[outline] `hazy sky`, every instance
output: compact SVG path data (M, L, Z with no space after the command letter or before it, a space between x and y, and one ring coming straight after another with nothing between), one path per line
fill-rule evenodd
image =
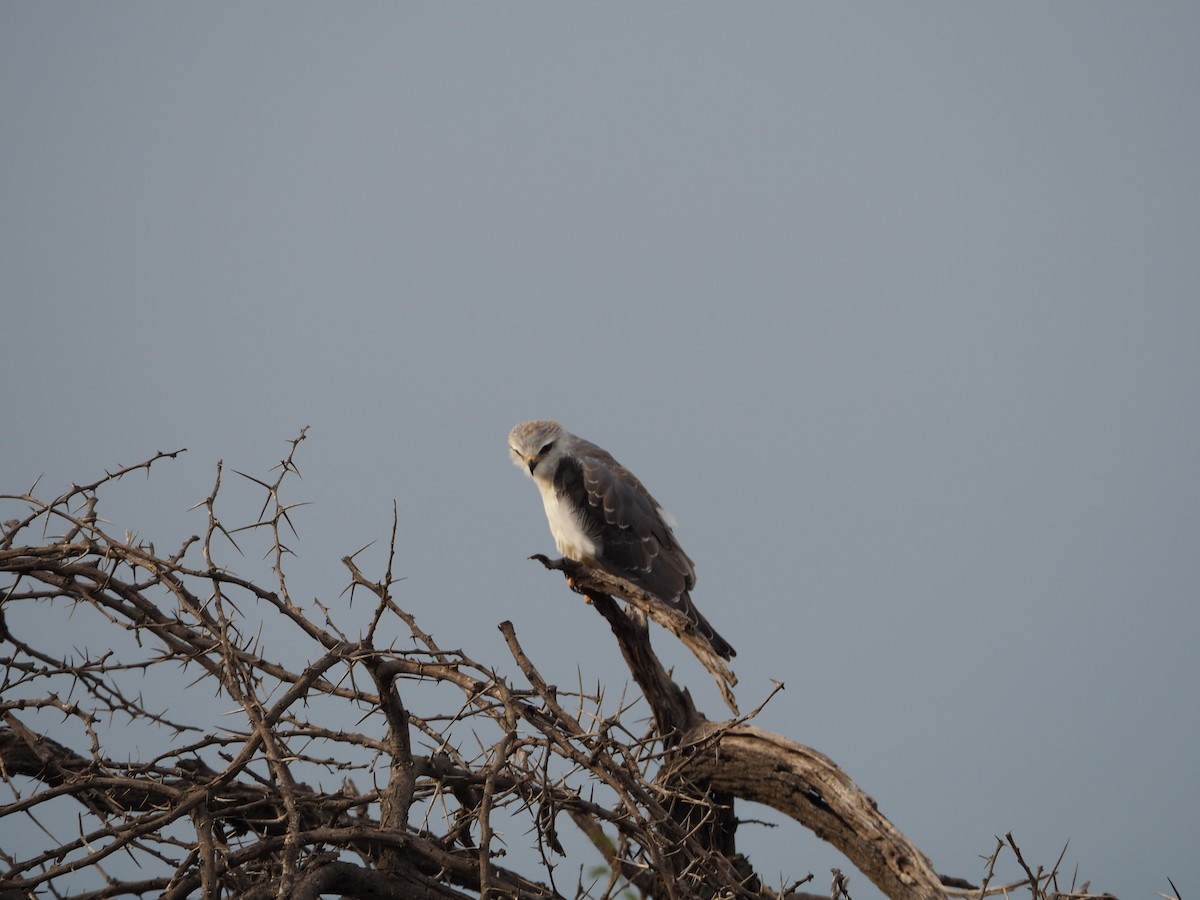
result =
M699 568L695 602L738 650L739 699L750 709L780 680L788 686L757 722L833 756L942 872L977 879L997 834L1012 831L1030 859L1050 866L1069 839L1065 868L1126 900L1200 891L1200 702L1200 126L1200 6L1182 3L826 4L7 4L0 6L0 361L6 429L0 448L0 492L21 492L41 473L45 495L160 450L189 449L177 462L111 493L108 517L165 547L198 530L216 463L264 473L305 424L298 517L306 594L334 604L346 578L338 558L388 534L393 497L400 508L399 600L446 643L514 673L495 623L508 618L550 680L608 683L614 698L627 677L604 622L526 556L553 549L535 487L509 464L504 438L515 421L552 416L628 464L680 521L679 537ZM738 839L767 879L813 871L821 892L840 856L792 824L766 832L746 826ZM663 632L655 643L712 718L724 712L703 671ZM856 875L855 900L878 895Z

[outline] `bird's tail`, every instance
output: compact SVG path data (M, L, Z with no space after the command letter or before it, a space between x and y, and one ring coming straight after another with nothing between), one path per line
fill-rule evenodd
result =
M677 600L675 605L686 615L693 624L698 633L705 638L714 652L723 659L730 660L736 655L736 651L710 624L694 605L688 592L684 591Z

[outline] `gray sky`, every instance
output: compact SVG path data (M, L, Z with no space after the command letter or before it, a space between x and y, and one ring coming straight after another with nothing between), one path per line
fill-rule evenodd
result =
M553 549L534 487L509 464L504 439L516 420L554 416L631 467L680 521L679 536L698 566L697 604L738 650L739 698L747 709L785 681L758 723L832 755L944 872L977 879L996 835L1012 830L1030 859L1050 865L1069 838L1066 867L1126 900L1200 888L1197 678L1200 625L1200 178L1200 7L1188 3L908 4L4 4L0 9L0 364L7 429L0 451L0 492L22 491L42 472L47 495L158 450L190 449L151 479L112 491L107 515L166 546L197 530L216 462L264 473L303 424L300 547L306 594L334 602L345 580L338 558L388 534L393 497L400 506L400 601L447 644L507 666L496 623L509 618L550 680L606 682L615 697L626 676L603 622L525 556ZM821 891L839 855L791 825L738 837L766 878L812 872ZM723 710L704 674L664 632L655 643L712 717ZM850 883L856 900L877 896L860 876Z

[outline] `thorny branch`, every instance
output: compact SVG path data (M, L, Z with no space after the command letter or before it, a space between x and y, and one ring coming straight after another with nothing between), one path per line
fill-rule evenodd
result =
M223 462L200 509L204 526L170 555L128 535L118 539L98 512L101 496L127 475L151 469L185 451L161 453L44 501L33 492L0 496L3 510L16 509L0 531L0 774L11 798L0 806L3 833L38 836L0 848L0 896L321 897L615 897L627 891L654 898L786 896L811 875L775 892L761 882L734 843L739 797L768 803L835 843L892 897L989 896L997 848L982 888L936 877L926 861L832 762L799 745L748 726L751 715L720 723L707 722L653 654L643 619L624 613L614 596L655 617L658 604L569 561L555 562L608 620L642 697L610 708L603 697L550 685L525 652L511 623L500 623L519 684L426 634L393 594L399 515L395 507L383 577L365 575L355 554L344 557L350 601L366 595L365 621L353 623L317 598L306 607L288 579L300 503L289 501L303 429L269 478L237 473L264 496L256 519L236 526L223 520ZM238 575L220 559L244 548L266 550L271 586ZM63 645L59 624L69 614L83 620L98 651ZM736 715L733 674L721 660L703 658ZM1040 900L1057 893L1057 864L1049 874L1028 872L1027 885ZM407 635L383 647L376 643L383 622L399 622ZM631 724L642 702L649 706L651 727ZM525 837L536 853L527 865L517 851ZM187 709L153 699L187 694ZM686 641L686 623L658 619Z

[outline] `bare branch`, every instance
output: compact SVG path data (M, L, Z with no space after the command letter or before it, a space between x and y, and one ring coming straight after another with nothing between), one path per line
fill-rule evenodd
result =
M891 898L983 897L1027 885L1036 900L1092 900L1087 888L1057 891L1059 859L1048 873L1028 866L1011 836L992 853L982 887L937 876L927 860L834 763L814 750L747 724L782 687L781 683L746 717L736 717L735 676L685 619L631 584L566 560L538 559L563 574L608 622L637 688L626 691L552 684L525 651L511 622L501 622L512 675L439 644L395 597L399 509L393 502L389 544L375 561L363 550L343 557L350 599L367 597L368 606L298 599L319 592L292 590L287 569L302 530L301 503L290 500L303 429L267 478L245 473L228 488L218 461L211 493L195 507L205 524L170 554L111 526L99 515L105 496L122 478L184 452L161 453L44 501L29 492L0 496L0 521L0 772L9 796L0 806L0 829L15 838L0 852L0 896L316 898L327 894L373 898L562 897L563 891L611 899L631 890L650 898L796 897L811 874L766 888L735 844L738 801L765 802L834 845ZM678 637L710 671L735 719L710 723L652 650L649 617ZM225 491L263 492L257 516L240 524L226 513ZM96 651L64 645L61 622L69 615L85 617ZM1016 885L992 886L998 856L1012 849L1027 877ZM219 712L199 701L155 710L142 694L148 684L179 697L216 698ZM387 648L375 645L383 621L403 623L408 635ZM221 562L224 539L238 555L240 575ZM848 880L836 874L830 896L849 899ZM572 859L581 843L589 863ZM555 879L564 861L571 878Z

